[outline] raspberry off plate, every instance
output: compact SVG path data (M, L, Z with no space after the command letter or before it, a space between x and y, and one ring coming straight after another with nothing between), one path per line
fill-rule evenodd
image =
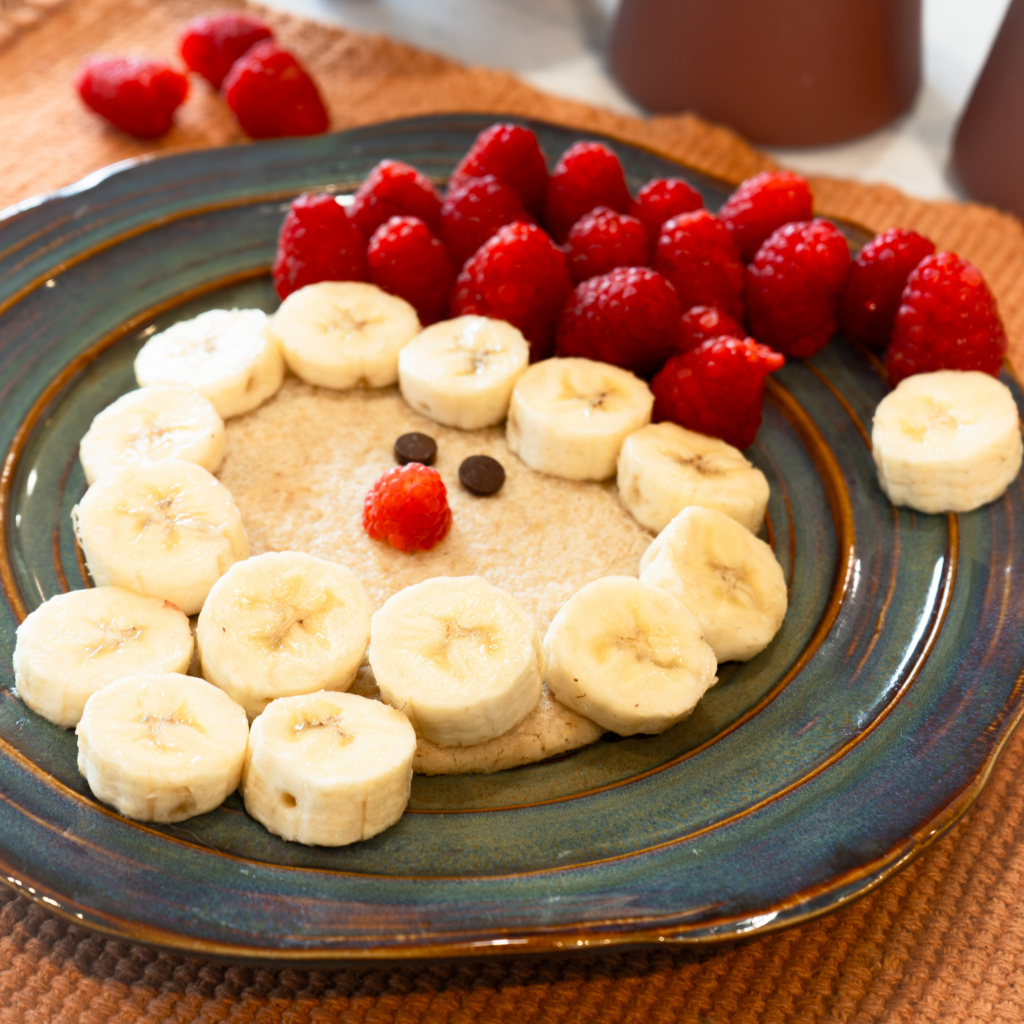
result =
M791 609L775 642L752 662L728 666L690 719L660 736L605 740L560 759L489 776L416 778L409 810L395 827L367 842L331 851L278 841L245 815L237 798L183 826L145 827L127 821L95 802L75 766L75 739L31 713L14 697L10 658L18 619L54 592L86 585L67 514L85 487L75 448L93 415L132 385L131 358L149 334L210 307L275 306L266 272L286 200L305 187L352 188L379 158L399 157L442 180L490 116L411 120L334 135L181 155L120 167L46 200L9 211L0 222L0 431L6 458L0 489L3 601L0 610L0 877L61 915L112 935L196 953L267 962L319 963L498 954L726 939L783 926L832 909L881 882L943 833L973 802L1022 712L1024 574L1013 547L1024 526L1024 487L1019 478L1000 501L966 516L926 516L892 509L876 485L866 430L885 385L868 359L838 338L808 363L792 361L770 383L764 426L750 455L772 483L769 535L791 587ZM653 175L683 174L717 207L726 189L646 152L615 143L633 189ZM581 135L536 124L542 144L552 159Z

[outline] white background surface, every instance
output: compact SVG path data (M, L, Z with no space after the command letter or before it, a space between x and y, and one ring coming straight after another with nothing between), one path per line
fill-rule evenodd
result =
M543 90L622 112L643 114L618 88L606 70L603 49L619 0L267 0L271 5L313 18L365 31L380 32L466 63L509 69ZM852 143L822 148L773 150L778 161L801 171L889 183L922 198L966 198L948 172L949 150L955 126L1000 25L1010 0L924 0L924 81L913 110L892 125Z

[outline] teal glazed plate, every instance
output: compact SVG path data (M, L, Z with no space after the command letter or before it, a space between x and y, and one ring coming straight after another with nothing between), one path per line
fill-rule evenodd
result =
M254 962L322 964L650 946L732 939L780 928L831 911L881 883L945 832L975 800L1022 713L1024 484L1018 479L1002 499L969 515L928 516L893 508L877 487L869 445L870 416L887 389L876 361L838 337L810 361L791 360L770 382L763 426L750 454L772 484L767 535L788 577L792 602L781 632L766 651L746 664L728 664L690 719L660 736L605 739L560 759L487 776L415 778L409 810L395 826L367 842L337 849L308 848L273 837L246 815L237 794L215 811L174 826L146 826L126 820L97 802L76 770L76 738L33 714L14 696L11 658L18 621L52 594L88 585L68 515L85 488L76 445L96 413L133 386L132 357L151 333L214 306L277 306L267 272L287 201L305 188L349 191L384 156L406 160L442 182L490 116L421 118L311 138L188 153L112 167L70 188L0 213L0 518L0 879L62 916L109 935L193 954ZM728 188L646 151L609 140L621 157L632 188L655 176L686 176L715 210ZM553 159L581 135L542 123L533 126ZM1020 405L1019 384L1003 374Z

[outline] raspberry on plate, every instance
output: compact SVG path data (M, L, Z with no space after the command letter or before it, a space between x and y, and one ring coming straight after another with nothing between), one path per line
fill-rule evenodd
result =
M629 212L631 200L619 159L608 147L596 142L577 142L565 152L554 169L548 182L544 210L544 222L553 237L559 242L565 241L572 226L578 219L598 206L605 206L621 213Z
M761 423L765 376L783 366L785 360L782 355L750 338L721 337L704 342L697 349L671 358L654 378L651 385L655 398L653 421L658 422L668 420L694 431L719 438L740 449L750 447Z
M235 61L241 57L256 43L274 37L271 29L262 20L240 11L223 11L196 17L186 24L179 38L179 50L183 60L190 69L206 78L214 89L219 89Z
M577 286L562 312L556 336L556 355L563 357L581 357L616 365L642 376L655 372L673 351L680 319L680 310L674 287L662 276L649 268L621 267L601 276L593 277Z
M645 226L653 242L657 240L662 225L668 220L680 214L692 212L703 207L703 201L700 194L682 179L672 178L668 179L654 179L646 183L639 191L629 210L630 215L640 220Z
M520 125L497 123L481 132L453 172L449 190L466 178L492 175L518 193L525 208L538 216L542 213L549 175L545 158L534 132Z
M884 348L889 342L901 295L909 274L924 257L934 253L936 247L929 239L909 229L892 228L869 241L853 261L839 301L839 328L847 337Z
M979 271L974 265L950 252L940 252L925 257L909 275L902 296L886 358L890 386L894 387L903 379L914 374L942 370L975 370L998 376L1007 347L1007 340L994 297Z
M152 138L165 133L171 128L174 113L188 95L188 80L186 75L173 69L163 61L134 56L124 57L98 55L87 58L79 67L74 80L75 87L84 103L120 130L140 138Z
M268 138L315 135L328 131L329 117L315 83L296 58L271 39L255 45L233 64L222 85L223 96L245 132L252 138Z
M806 180L798 174L785 171L766 171L744 181L726 201L720 209L718 215L732 233L743 262L750 262L761 245L775 230L792 221L809 221L813 216L811 191Z
M618 267L645 266L649 263L650 240L645 226L635 217L618 213L606 207L597 207L577 221L570 230L567 243L567 251L570 273L577 283L598 275L605 274Z
M706 341L723 336L734 337L740 339L746 337L746 332L741 323L714 307L698 305L687 310L682 314L675 348L680 353L687 352L698 347Z
M507 321L519 329L530 343L530 360L535 362L551 354L556 326L563 306L573 286L564 254L538 226L517 222L501 228L467 261L456 281L450 304L452 316L474 314Z
M365 498L363 513L363 527L372 539L386 542L403 553L430 550L443 540L451 526L452 516L447 500L447 491L440 475L435 469L414 462L387 471L377 480Z
M302 287L322 281L366 280L365 242L333 195L306 193L293 201L280 229L272 274L277 292L282 299Z
M808 358L824 346L836 329L838 296L845 282L850 260L848 243L837 228L828 221L816 219L810 222L790 223L775 231L760 248L746 271L746 295L749 326L753 334L764 343L789 356Z
M466 177L450 186L441 207L441 237L457 266L461 267L475 251L503 225L517 221L534 222L532 215L525 210L519 193L510 186L501 182L496 176L490 174L482 177Z
M687 309L695 305L711 305L737 319L744 317L744 269L729 231L721 221L705 209L675 216L663 225L656 246L653 267L671 281L677 291L681 308Z
M355 194L348 214L368 241L378 227L394 216L411 216L420 218L436 236L441 235L441 198L430 181L416 169L402 162L386 159L375 166Z
M375 231L367 248L368 280L383 290L406 300L415 308L421 324L426 326L444 318L456 272L444 244L434 236L423 221L415 217L393 217Z

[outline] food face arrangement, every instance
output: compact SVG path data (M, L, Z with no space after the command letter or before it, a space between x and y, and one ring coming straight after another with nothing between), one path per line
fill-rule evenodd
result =
M494 125L480 135L441 195L415 168L384 160L353 196L301 195L283 220L272 276L283 303L271 318L257 310L212 310L150 338L134 363L139 387L96 416L79 449L89 488L72 515L94 588L53 597L23 621L14 656L17 693L32 710L78 735L79 767L96 797L134 819L172 823L213 809L238 787L249 815L286 840L332 847L371 837L398 821L408 802L413 773L494 772L568 752L602 736L662 733L690 715L725 661L749 661L772 642L787 613L787 580L762 532L770 485L742 453L758 432L767 373L819 351L837 329L865 345L884 345L892 392L878 407L871 441L881 487L893 502L926 512L967 511L998 498L1020 470L1021 440L1013 398L996 378L1007 345L992 297L975 267L902 228L880 235L851 263L846 241L830 222L813 219L807 183L791 173L767 173L742 184L715 217L683 180L652 180L632 198L615 154L599 142L572 145L550 173L533 133L517 125ZM537 539L560 516L577 524L580 546L551 559ZM497 513L509 524L504 532L479 528Z

